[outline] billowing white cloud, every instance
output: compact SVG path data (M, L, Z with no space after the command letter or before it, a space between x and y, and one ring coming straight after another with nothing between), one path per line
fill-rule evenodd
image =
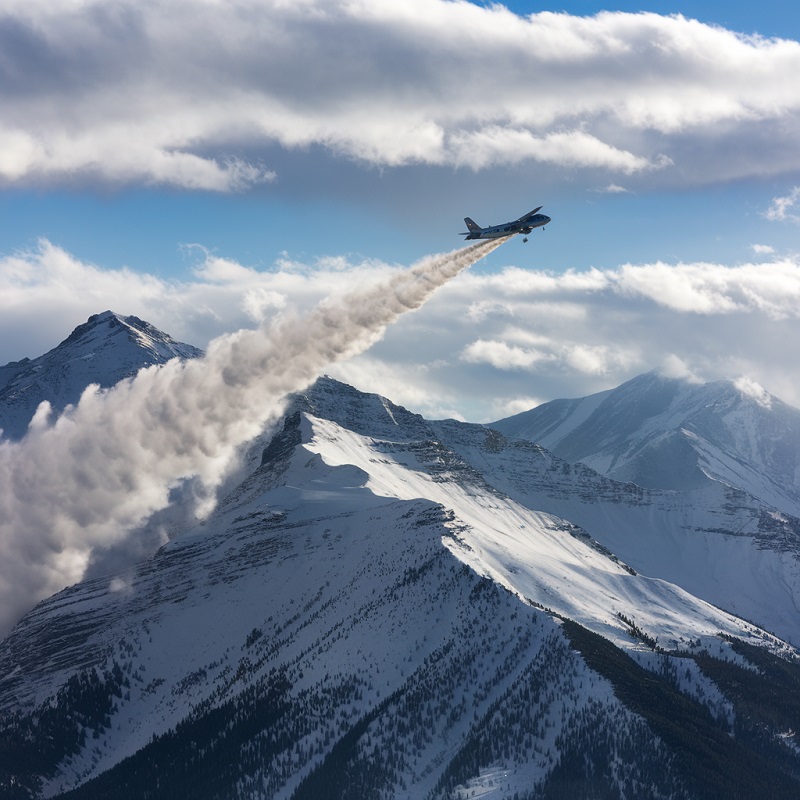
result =
M694 383L701 383L704 381L692 372L684 361L673 353L669 353L664 359L661 365L658 369L659 373L668 378L684 380Z
M281 260L265 272L218 256L199 246L191 248L196 258L192 280L169 280L124 268L106 269L79 260L64 250L42 238L34 248L0 258L0 364L26 357L35 357L50 349L77 325L93 314L109 308L122 313L136 313L180 340L203 346L211 339L230 331L253 326L279 315L291 299L291 312L305 312L325 297L339 297L359 284L387 277L394 271L390 266L369 261L347 265L340 259L323 258L307 265Z
M705 263L625 265L615 269L554 274L508 268L492 275L471 270L444 288L424 309L405 319L370 350L370 360L390 364L414 386L418 402L413 409L425 413L443 405L459 408L461 415L476 421L500 418L507 409L521 410L515 400L521 396L549 399L580 396L615 386L641 372L658 369L669 375L697 381L747 376L788 402L800 406L800 389L794 379L793 365L800 356L800 260L778 259L772 261L732 266ZM363 389L381 392L381 380L370 380L369 371L356 371L357 360L340 365L341 374ZM438 366L426 373L419 368L430 360Z
M539 341L528 346L511 343L506 339L479 339L468 344L460 355L463 361L478 364L488 364L500 370L519 369L538 373L545 364L556 365L584 375L604 375L616 373L638 360L626 345L593 344L560 338L554 339L535 337Z
M335 365L331 374L368 391L376 391L425 415L459 417L476 421L497 418L520 397L551 398L577 396L613 386L640 372L659 368L672 375L702 379L747 375L788 402L800 406L800 391L794 379L794 365L800 361L800 259L765 256L754 264L677 263L629 264L613 269L574 270L559 274L511 267L492 273L472 269L442 288L423 308L397 322L365 355ZM202 347L220 333L307 312L324 298L339 299L357 287L392 278L399 267L372 261L352 263L342 258L321 259L309 264L283 259L260 271L198 248L193 279L180 282L87 264L44 240L36 249L0 260L0 363L46 352L91 314L108 308L147 319L177 338Z
M762 263L728 267L716 264L686 264L670 265L662 263L635 266L627 264L614 274L614 284L617 291L633 294L640 294L658 304L679 312L689 312L703 314L727 314L737 311L758 310L767 316L779 319L800 316L800 274L795 261L783 260L766 265Z
M800 168L796 146L800 105L795 76L800 73L800 42L746 36L678 16L605 12L587 18L547 12L518 17L500 5L481 6L459 0L302 0L231 0L223 4L209 0L81 0L6 0L0 22L0 91L4 112L0 130L0 182L9 185L47 184L57 181L138 182L231 192L276 178L275 148L323 147L331 154L382 166L421 164L480 168L528 161L571 168L595 168L622 175L669 172L672 164L698 181ZM771 147L747 146L767 135Z
M548 360L552 360L554 356L538 348L532 347L522 347L502 341L481 339L477 339L468 345L462 353L462 358L466 361L474 363L487 363L499 369L531 369L542 362Z
M448 142L456 164L478 170L498 164L511 163L527 160L557 164L567 167L598 167L627 174L647 169L659 169L672 163L667 157L662 155L652 162L647 159L616 148L583 131L577 130L549 133L544 136L536 136L529 131L496 126L473 132L453 134Z

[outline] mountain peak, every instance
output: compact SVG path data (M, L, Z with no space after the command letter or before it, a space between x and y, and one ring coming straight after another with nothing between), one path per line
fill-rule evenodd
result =
M107 310L90 317L72 331L68 337L47 353L34 359L28 358L0 367L0 427L4 437L16 439L25 435L28 424L40 402L47 399L57 413L77 401L85 386L94 383L106 388L134 374L144 366L163 363L175 357L192 358L203 354L198 348L177 341L151 324L135 316L126 316Z
M636 377L611 390L584 398L554 401L490 425L505 434L535 441L570 462L579 461L610 477L652 488L687 490L716 480L745 490L780 508L788 500L790 513L800 514L800 411L787 405L749 378L701 383L650 372Z
M106 324L112 327L116 326L121 319L119 315L109 310L89 316L86 322L78 325L65 340L60 343L59 347L71 342L76 341L99 326Z
M303 393L296 395L294 401L294 410L303 411L335 421L362 435L394 437L401 426L407 430L421 430L425 422L424 418L378 394L362 392L354 387L325 375L319 378Z
M108 310L90 316L85 323L78 325L67 338L58 345L54 350L67 349L78 344L92 347L119 334L133 344L159 355L158 362L174 357L195 357L201 354L201 350L176 341L150 323L132 315L126 316Z

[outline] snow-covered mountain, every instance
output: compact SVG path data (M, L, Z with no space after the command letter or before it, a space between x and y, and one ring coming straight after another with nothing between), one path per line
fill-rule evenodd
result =
M17 439L23 436L39 403L47 399L57 413L78 400L83 390L92 383L107 387L149 365L163 363L175 357L190 358L200 355L201 351L190 345L177 342L150 324L134 316L123 316L108 311L92 316L84 323L75 328L67 338L51 351L35 359L26 358L0 367L0 430L5 438Z
M558 458L540 446L476 425L428 421L384 399L324 378L291 402L281 423L257 448L252 468L228 485L212 516L127 572L84 581L43 602L23 618L0 647L0 791L10 797L377 798L679 798L796 797L800 788L800 663L791 641L800 642L796 540L800 522L754 496L715 481L685 492L641 488ZM663 561L675 577L657 573Z
M742 490L786 512L800 517L800 412L749 381L719 381L702 385L685 379L671 379L652 372L637 377L612 390L574 400L556 400L490 425L509 436L533 440L565 460L584 463L602 474L646 487L687 490L718 481Z

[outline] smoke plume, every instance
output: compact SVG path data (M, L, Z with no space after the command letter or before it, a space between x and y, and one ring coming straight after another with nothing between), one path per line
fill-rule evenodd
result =
M324 302L306 316L284 317L267 329L243 330L213 340L204 358L146 368L106 391L90 385L79 401L52 423L47 403L40 405L23 440L18 442L0 441L0 634L6 631L35 602L82 578L94 548L117 544L153 513L168 506L170 490L192 477L211 490L220 483L241 445L253 438L280 412L286 394L306 388L330 364L366 350L401 314L421 306L438 287L503 243L502 239L481 242L446 254L430 257L381 283L355 292L335 302Z

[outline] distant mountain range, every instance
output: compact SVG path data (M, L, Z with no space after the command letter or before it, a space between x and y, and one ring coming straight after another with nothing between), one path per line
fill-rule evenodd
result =
M682 490L701 488L715 482L737 487L791 514L800 515L800 412L757 386L744 382L720 381L704 384L666 378L654 372L636 377L618 388L575 400L557 400L495 423L491 426L509 436L531 439L570 463L580 461L600 473L617 480L634 482L643 487Z
M796 467L800 412L752 387L724 382L699 386L650 373L595 397L551 403L489 426L425 419L383 398L325 378L291 400L279 425L253 444L243 473L227 484L212 515L128 570L83 581L41 603L21 620L0 646L0 797L127 798L616 798L794 798L800 795L800 613L800 509ZM31 415L40 397L59 407L79 397L81 380L106 384L140 366L169 356L169 338L134 318L99 314L39 362L38 383L15 383ZM14 436L26 430L19 400L0 422ZM175 356L190 357L200 352L172 342ZM112 354L124 339L129 345L123 364ZM104 369L80 372L90 362Z

